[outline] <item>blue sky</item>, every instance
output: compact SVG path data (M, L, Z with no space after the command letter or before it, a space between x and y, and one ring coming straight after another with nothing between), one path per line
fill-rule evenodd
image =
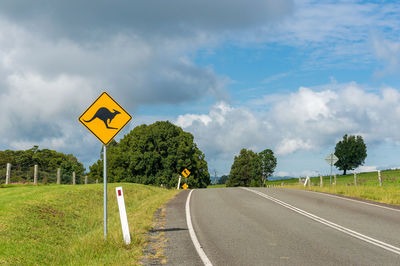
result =
M358 134L363 136L368 148L368 156L364 165L358 171L400 167L397 154L400 149L400 83L400 15L400 5L395 1L267 1L185 1L181 0L157 1L114 1L113 5L96 1L77 1L59 2L42 0L38 2L24 1L3 1L0 5L0 84L1 101L0 110L2 120L0 149L27 149L35 145L76 155L87 167L97 160L101 144L77 122L77 118L102 91L107 91L133 115L133 121L118 135L117 140L137 125L166 119L192 133L200 149L205 153L210 172L216 170L218 175L228 174L234 157L244 147L258 152L270 147L279 159L275 174L295 176L329 172L329 167L324 160L344 134Z

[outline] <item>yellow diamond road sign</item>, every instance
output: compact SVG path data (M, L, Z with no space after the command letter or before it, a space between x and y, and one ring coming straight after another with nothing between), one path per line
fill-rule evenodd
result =
M130 114L126 111L109 95L104 91L92 104L79 118L79 121L91 132L106 146L122 129L132 118Z
M186 178L190 175L190 171L189 170L185 168L182 172L182 175Z
M186 190L188 187L188 185L186 183L181 187Z

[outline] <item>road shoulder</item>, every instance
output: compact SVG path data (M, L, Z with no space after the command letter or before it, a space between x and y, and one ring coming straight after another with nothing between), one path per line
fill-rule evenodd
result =
M153 229L149 233L148 239L149 243L144 251L145 255L142 260L142 264L147 265L204 265L199 257L191 240L187 226L185 208L186 201L190 190L183 190L155 213Z

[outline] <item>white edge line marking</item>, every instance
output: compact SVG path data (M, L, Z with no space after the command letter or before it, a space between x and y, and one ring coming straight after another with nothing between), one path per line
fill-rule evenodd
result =
M187 224L190 236L192 241L199 256L204 264L205 265L213 266L212 265L212 264L208 258L198 240L192 225L190 210L190 201L193 190L191 190L187 198L186 205L185 207Z
M311 192L327 196L340 199L346 200L354 202L368 205L381 208L390 210L400 212L400 210L399 209L395 209L390 207L383 206L372 203L364 202L359 200L351 199L343 197L333 195L325 193L324 193L317 191L308 190L304 190L304 191Z
M289 204L267 195L261 192L242 187L242 189L252 192L281 205L296 212L313 220L326 225L332 228L352 236L361 240L382 248L397 254L400 255L400 248L375 239L362 234L347 228L334 223L300 209Z

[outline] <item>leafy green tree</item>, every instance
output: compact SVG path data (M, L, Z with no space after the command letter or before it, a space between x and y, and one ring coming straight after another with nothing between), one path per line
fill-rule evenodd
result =
M266 149L257 154L258 155L253 158L252 164L254 173L254 179L253 184L259 186L264 186L267 180L273 173L277 164L277 160L272 150L268 149Z
M226 184L227 181L229 177L228 175L224 175L220 177L217 184Z
M119 143L116 142L107 147L107 175L110 182L130 182L146 184L161 185L168 187L175 187L178 182L179 175L186 167L191 173L188 179L188 184L190 188L199 188L206 187L211 181L204 155L193 141L193 135L184 131L179 127L167 121L161 121L148 125L142 125L136 127L121 139ZM90 167L90 178L102 180L102 158Z
M64 155L61 163L59 167L61 168L61 183L66 184L71 184L72 180L72 172L76 172L76 182L77 184L82 183L85 170L85 169L82 164L78 161L76 157L70 154L66 155Z
M234 161L231 167L229 177L226 183L227 186L232 187L242 186L247 187L254 184L255 181L252 182L254 175L254 171L253 167L254 161L257 155L252 150L248 150L243 148L238 156L234 156Z
M367 149L362 137L358 135L359 136L349 135L345 134L342 140L337 143L335 149L335 154L339 160L334 164L337 168L344 171L343 174L346 175L346 171L355 169L359 166L364 164L365 159L367 156Z

